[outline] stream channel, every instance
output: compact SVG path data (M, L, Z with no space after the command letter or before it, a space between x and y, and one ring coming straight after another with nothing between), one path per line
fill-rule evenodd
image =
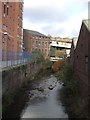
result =
M23 120L23 118L67 118L68 120L68 115L65 111L65 106L63 106L61 101L60 98L61 97L60 94L61 94L60 92L63 87L62 83L56 79L57 78L52 75L47 78L43 78L40 80L36 80L30 83L30 85L28 83L28 90L21 96L23 97L18 98L17 103L11 106L6 113L8 118L8 116L12 118L12 117L17 118L18 116L19 120ZM29 88L30 87L30 90ZM25 94L27 95L24 95Z

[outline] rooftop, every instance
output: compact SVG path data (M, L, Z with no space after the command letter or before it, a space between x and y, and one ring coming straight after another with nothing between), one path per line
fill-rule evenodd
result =
M41 37L47 37L47 36L43 34L36 31L24 29L25 30L30 33L34 38L34 36Z
M72 39L66 37L66 38L55 37L51 37L51 41L55 41L62 42L70 42L71 44L72 40Z
M90 32L90 19L86 19L88 20L83 20L84 23Z

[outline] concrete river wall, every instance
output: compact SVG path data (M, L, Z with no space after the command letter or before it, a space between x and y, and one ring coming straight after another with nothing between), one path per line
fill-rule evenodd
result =
M38 65L34 63L28 63L26 64L25 64L17 66L10 67L6 69L2 70L2 94L6 93L7 92L12 92L16 90L17 89L23 85L21 84L25 82L29 79L27 78L33 77L35 73L37 73L42 66L43 65L39 64Z

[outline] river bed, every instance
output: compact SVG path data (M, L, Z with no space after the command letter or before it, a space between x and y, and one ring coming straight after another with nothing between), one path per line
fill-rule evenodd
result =
M60 99L60 93L58 93L63 86L62 86L52 74L50 77L46 79L42 79L38 81L33 82L32 87L32 89L30 90L28 90L28 96L29 98L27 102L26 101L26 105L23 109L20 115L20 119L25 118L68 118L68 114L65 112L65 108L62 104L59 98L59 101L58 98L58 94Z

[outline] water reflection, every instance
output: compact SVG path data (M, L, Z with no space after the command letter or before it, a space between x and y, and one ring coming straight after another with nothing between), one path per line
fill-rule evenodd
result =
M56 78L52 76L49 79L41 81L39 84L37 82L36 85L34 83L34 89L28 92L29 97L29 101L27 103L27 107L25 108L24 109L21 115L21 118L68 118L68 115L65 113L64 108L62 105L61 101L58 101L57 98L58 88L60 91L60 87L61 89L62 87L63 86L58 83Z

